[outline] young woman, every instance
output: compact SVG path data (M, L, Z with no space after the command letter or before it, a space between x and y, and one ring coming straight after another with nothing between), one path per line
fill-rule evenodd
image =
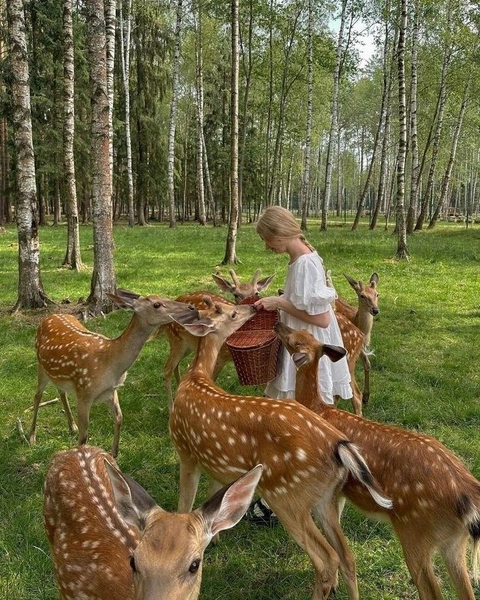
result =
M289 256L288 269L282 296L264 297L254 304L266 310L280 310L280 320L294 329L308 329L320 342L343 346L343 342L334 311L331 305L336 296L335 289L326 285L326 278L322 260L316 251L305 238L292 213L280 206L271 206L266 209L258 220L256 230L268 249L278 254L285 253ZM326 356L320 360L319 371L319 380L321 392L325 402L333 404L335 395L346 399L353 397L346 357L333 364ZM288 352L283 352L280 358L278 374L267 386L264 394L273 398L294 398L296 369Z
M292 213L280 206L271 206L264 211L257 223L256 230L268 249L278 254L286 253L289 258L288 268L283 295L265 297L257 301L255 305L266 310L280 310L280 320L294 329L307 329L321 342L343 347L343 342L334 311L331 304L336 296L335 289L326 285L326 278L322 260L316 251L305 238ZM346 357L333 364L325 355L319 362L319 384L324 401L333 404L335 395L348 400L353 395L350 383L350 377ZM295 385L296 369L290 355L282 347L279 359L277 376L266 385L265 396L278 399L295 397ZM274 525L279 521L264 500L260 499L252 504L245 517L256 524Z

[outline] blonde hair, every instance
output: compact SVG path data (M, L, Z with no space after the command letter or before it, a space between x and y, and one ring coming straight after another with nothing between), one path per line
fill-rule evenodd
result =
M289 238L294 238L298 237L312 252L315 248L307 241L300 227L293 214L285 208L276 205L267 207L258 219L256 226L256 230L259 236L264 240L274 237Z

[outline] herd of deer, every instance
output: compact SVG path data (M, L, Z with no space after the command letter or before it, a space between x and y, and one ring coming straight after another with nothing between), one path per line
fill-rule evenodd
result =
M71 315L53 315L44 319L37 330L38 384L35 396L30 442L35 443L37 417L43 391L49 381L57 386L71 431L78 431L66 395L76 394L79 447L54 455L45 484L44 519L62 600L92 599L185 600L199 596L203 553L210 540L218 540L219 532L234 526L246 512L256 490L268 503L291 536L310 557L315 573L313 600L325 599L336 589L340 570L350 600L359 599L354 557L339 523L345 497L370 517L390 522L401 544L405 560L421 600L438 600L443 597L432 564L433 553L440 552L460 600L475 600L466 561L467 545L473 539L473 579L478 582L480 558L480 484L457 457L434 438L396 427L384 425L362 417L362 404L369 399L369 346L373 317L378 313L377 274L373 274L367 285L346 277L358 297L358 308L337 298L336 310L345 348L322 344L306 331L295 331L279 322L274 330L297 366L296 398L290 401L229 394L214 382L230 356L225 340L255 314L254 305L240 302L267 289L274 276L261 279L258 270L249 284L241 283L232 269L232 282L214 275L217 285L234 296L234 303L215 293L186 294L173 301L154 295L143 297L121 289L110 298L120 307L135 311L125 331L115 340L90 331ZM116 466L122 417L117 391L146 341L160 331L166 333L170 349L164 371L170 410L169 431L180 460L180 491L177 514L163 511L139 484ZM325 354L334 362L346 355L351 375L355 414L324 404L318 389L318 361ZM115 425L112 454L87 444L90 406L99 400L108 403ZM202 507L192 511L201 473L209 475L211 497ZM355 365L361 357L365 375L363 396L355 380ZM190 352L196 353L183 378L179 376L179 362ZM177 392L173 396L172 377L177 379Z

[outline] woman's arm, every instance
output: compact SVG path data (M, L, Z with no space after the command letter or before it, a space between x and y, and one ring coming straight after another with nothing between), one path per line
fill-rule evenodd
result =
M330 313L328 310L323 313L312 315L303 310L297 308L289 301L282 296L270 296L262 298L254 303L255 307L270 311L277 310L281 310L298 319L306 323L320 327L325 328L330 324Z

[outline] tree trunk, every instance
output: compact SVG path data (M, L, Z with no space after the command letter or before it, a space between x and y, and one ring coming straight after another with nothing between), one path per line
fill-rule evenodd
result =
M442 180L440 196L428 227L430 229L434 228L440 214L441 209L443 206L448 193L449 185L452 171L455 160L458 143L459 138L468 101L470 81L470 76L465 85L461 107L454 133L453 137L451 150L444 176Z
M23 0L8 0L7 4L10 56L12 68L11 78L13 113L14 142L16 153L17 203L16 208L18 240L18 263L19 267L18 296L13 311L44 307L49 300L44 292L40 274L38 226L39 221L35 174L35 162L33 146L29 78L29 71Z
M339 91L340 83L344 41L344 32L346 15L346 11L348 0L342 0L342 4L338 37L334 72L333 79L333 87L331 107L331 121L326 158L326 169L324 190L322 206L321 226L321 230L326 230L327 227L328 213L331 197L334 147L336 142L338 127L339 111L338 107L339 99Z
M231 5L231 28L232 62L231 85L231 138L230 142L231 158L230 187L230 213L225 255L222 264L233 264L238 262L236 251L236 245L238 226L238 146L239 139L238 108L239 68L239 0L232 0Z
M437 160L440 145L440 141L443 124L443 119L447 101L447 85L446 80L448 68L452 54L452 47L447 47L444 52L444 58L443 62L438 101L438 109L436 112L436 119L435 132L433 138L432 154L429 173L422 203L415 227L415 230L422 230L425 219L426 219L428 206L433 186Z
M170 109L168 148L168 192L169 214L169 224L170 228L176 227L175 204L175 139L177 112L179 89L179 78L181 43L182 21L183 8L182 7L182 0L177 0L176 7L176 19L174 49L174 53L172 69L172 97Z
M107 86L109 113L109 151L110 155L109 162L111 173L110 177L112 181L112 195L113 193L113 119L115 90L114 85L115 81L114 76L115 52L116 13L116 0L103 0L105 15L106 54Z
M125 135L127 166L128 198L128 225L133 228L135 221L134 187L133 180L132 149L130 115L130 59L131 37L132 7L132 0L128 0L128 12L125 24L123 18L123 0L121 0L119 5L120 27L120 48L121 54L122 74L125 102Z
M79 272L82 268L80 245L78 210L75 169L74 148L75 122L74 97L74 53L72 16L73 0L64 0L63 9L64 61L64 103L63 140L63 152L65 187L65 196L67 223L67 246L63 265L70 267Z
M92 144L91 152L92 162L92 199L94 267L91 282L91 289L88 301L92 315L111 308L111 304L106 294L115 292L116 287L113 256L112 209L112 181L110 163L110 107L108 95L106 43L106 35L103 0L86 0L87 16L87 29L91 90L92 120L91 126Z
M304 159L304 168L302 184L302 191L301 196L302 208L301 229L307 232L307 218L309 209L310 193L311 146L312 112L313 86L313 27L312 4L312 0L308 0L308 31L307 66L308 70L307 75L307 112Z
M396 221L397 237L397 248L395 257L399 259L408 259L409 255L407 247L405 215L405 170L407 146L406 92L405 75L405 39L407 27L407 10L408 0L401 0L401 10L398 43L397 49L399 110L399 141L397 167Z
M206 225L205 197L204 174L203 141L204 111L203 69L203 45L202 30L202 13L201 0L197 0L198 5L197 20L198 18L197 28L196 51L196 84L197 106L197 200L198 220L201 225Z
M414 19L412 31L411 56L410 108L410 131L411 167L410 196L406 228L409 234L413 233L414 229L417 207L419 183L419 162L418 139L417 116L417 96L418 62L418 45L420 18L420 4L419 0L414 0Z

